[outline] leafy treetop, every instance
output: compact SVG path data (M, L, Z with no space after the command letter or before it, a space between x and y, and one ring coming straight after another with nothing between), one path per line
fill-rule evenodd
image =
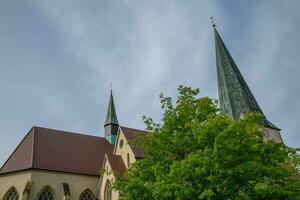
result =
M181 86L178 88L179 96L174 106L170 97L160 96L161 104L164 113L161 125L157 124L150 118L143 117L149 133L136 141L144 150L145 158L132 164L124 177L117 177L113 187L121 192L121 199L135 200L146 200L150 199L165 200L184 200L205 199L216 200L275 199L288 199L295 200L300 199L300 183L299 166L300 162L299 149L295 149L270 141L264 143L261 128L257 122L261 119L260 115L253 113L246 115L243 119L235 120L220 114L217 107L217 102L207 97L197 98L200 89Z

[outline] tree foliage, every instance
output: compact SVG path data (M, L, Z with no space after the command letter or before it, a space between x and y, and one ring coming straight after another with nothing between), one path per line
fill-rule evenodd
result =
M174 106L170 97L160 96L161 104L164 113L161 125L156 123L150 118L143 117L149 132L142 140L138 140L144 151L145 158L132 164L125 176L117 178L114 187L120 191L122 199L139 200L157 199L162 200L182 200L205 199L217 200L262 199L289 199L293 200L300 199L299 156L297 149L289 148L283 145L272 142L264 142L260 127L257 122L261 119L260 115L251 113L239 120L234 120L219 113L216 102L208 97L196 98L200 90L182 86L178 87L179 96Z

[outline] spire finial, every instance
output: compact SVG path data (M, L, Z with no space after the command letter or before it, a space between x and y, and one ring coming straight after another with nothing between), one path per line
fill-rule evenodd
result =
M215 29L216 24L215 23L215 19L212 15L210 18L211 19L212 27L214 27Z
M112 81L110 84L110 91L112 94L113 83Z

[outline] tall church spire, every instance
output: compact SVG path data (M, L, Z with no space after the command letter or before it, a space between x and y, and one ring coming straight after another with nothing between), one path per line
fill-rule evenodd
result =
M119 125L117 118L114 102L113 97L112 91L111 89L110 94L109 104L108 106L106 118L104 126L105 128L105 136L108 141L112 144L116 143L115 142L118 129Z
M268 121L243 77L237 66L220 36L213 21L213 26L215 37L216 60L218 81L219 97L220 109L222 113L230 116L234 119L237 119L243 116L249 112L256 112L261 113L264 117L262 123L265 127L268 127L273 129L280 130L275 125Z

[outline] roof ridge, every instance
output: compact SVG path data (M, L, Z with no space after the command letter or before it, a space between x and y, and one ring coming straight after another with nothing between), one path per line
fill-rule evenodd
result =
M67 131L56 129L43 127L37 126L34 127L38 129L43 129L51 131L54 131L58 132L62 134L68 134L79 135L87 137L95 137L101 139L105 139L104 137L92 135L88 134L75 132Z
M139 129L129 127L121 126L120 125L121 130L123 128L136 130L142 132L147 132L147 131Z

